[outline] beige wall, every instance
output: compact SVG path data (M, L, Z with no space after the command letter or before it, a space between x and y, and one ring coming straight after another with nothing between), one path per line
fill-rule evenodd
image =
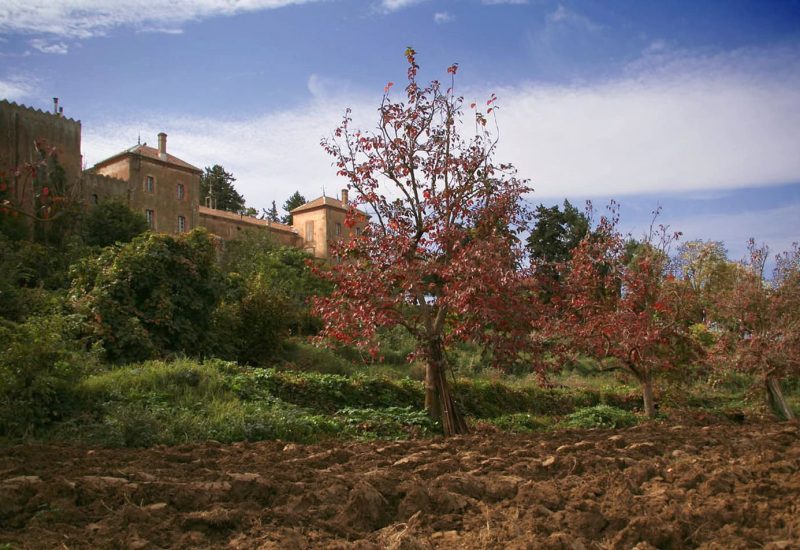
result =
M213 234L227 240L240 238L250 231L268 231L277 244L285 246L300 247L302 243L298 235L289 230L282 228L286 226L276 227L270 227L265 221L246 216L238 216L229 212L214 211L204 208L200 214L200 225L206 228Z
M302 240L303 248L319 258L330 258L330 242L339 239L345 239L355 234L356 228L363 229L366 225L366 218L351 229L344 224L348 212L343 209L328 205L322 205L314 209L293 213L293 226ZM308 241L306 226L309 222L313 223L313 238ZM336 230L337 223L341 228L341 235L337 237Z
M199 189L200 173L158 161L132 152L106 165L96 167L96 172L102 175L126 179L128 183L129 205L132 209L144 213L148 210L154 211L154 231L173 234L178 232L179 226L178 216L184 216L186 232L199 226ZM148 175L154 178L153 192L148 192L145 185ZM180 182L184 187L184 198L179 201L177 187Z
M128 184L126 181L110 177L89 172L84 172L82 179L82 185L81 194L85 205L89 206L96 203L111 199L117 199L128 202Z

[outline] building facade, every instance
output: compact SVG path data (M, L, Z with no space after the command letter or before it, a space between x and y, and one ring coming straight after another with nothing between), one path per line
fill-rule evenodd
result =
M158 148L149 147L145 144L138 144L96 164L88 173L126 182L123 197L131 208L144 214L152 230L167 233L183 233L200 226L199 204L200 182L202 170L172 155L167 152L167 135L163 132L158 135ZM91 203L118 193L116 184L103 188L110 183L101 179L93 180L90 186L88 177L83 194Z
M132 209L144 214L152 230L163 233L178 234L200 227L225 240L236 239L250 231L267 231L279 244L304 249L316 257L326 259L330 257L330 243L360 233L367 223L367 215L357 210L356 223L352 228L344 224L349 208L347 190L342 190L342 200L323 196L292 210L293 222L291 226L203 206L206 197L200 197L200 178L203 173L201 169L167 152L167 133L158 134L158 147L138 143L98 163L88 170L81 171L81 122L65 118L56 101L53 113L48 113L0 100L0 171L11 173L25 162L40 161L45 144L63 168L70 184L87 207L106 200L122 200Z

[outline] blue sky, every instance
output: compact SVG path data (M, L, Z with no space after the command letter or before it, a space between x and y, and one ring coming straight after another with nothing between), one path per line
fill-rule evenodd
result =
M742 257L748 236L767 242L777 251L800 239L800 1L705 1L395 0L192 0L4 0L0 5L0 96L45 109L57 95L67 115L83 122L83 153L88 166L141 140L154 144L159 131L169 133L169 151L198 166L222 164L238 178L237 186L252 207L264 208L298 190L309 199L343 187L318 143L331 132L349 105L360 127L374 127L376 109L387 81L403 82L405 46L417 48L423 79L443 78L447 65L459 62L458 89L469 100L499 95L500 160L513 162L536 190L531 203L620 201L624 225L636 235L647 227L651 210L663 206L662 221L689 237L724 240L733 258Z

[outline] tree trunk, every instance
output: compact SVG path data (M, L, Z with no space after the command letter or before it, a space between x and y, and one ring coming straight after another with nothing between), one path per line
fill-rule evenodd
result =
M785 399L778 378L769 375L766 380L766 384L770 405L775 412L785 420L793 420L796 418L791 408Z
M652 376L645 375L641 381L643 396L643 404L645 413L648 418L655 418L656 412L654 397Z
M465 421L457 408L446 377L446 361L440 340L436 339L428 344L425 384L425 407L430 416L441 423L445 436L449 436L467 433L468 429Z

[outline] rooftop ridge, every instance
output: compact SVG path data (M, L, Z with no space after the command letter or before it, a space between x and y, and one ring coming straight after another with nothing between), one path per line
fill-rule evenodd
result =
M1 99L0 103L4 103L12 107L25 110L32 112L51 116L56 118L74 123L80 124L82 122L78 119L75 119L61 115L57 115L49 111L45 111L41 109L29 106L6 99Z

